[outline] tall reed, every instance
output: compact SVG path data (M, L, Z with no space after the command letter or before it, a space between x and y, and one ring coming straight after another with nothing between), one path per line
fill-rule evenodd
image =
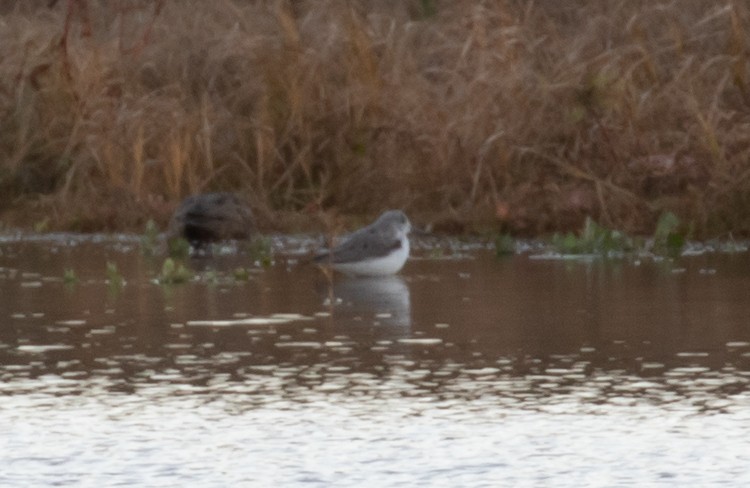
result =
M15 1L0 9L0 221L25 226L52 214L54 227L85 230L141 228L149 218L164 224L176 202L189 193L221 189L246 193L267 225L292 226L280 216L322 211L343 214L374 214L386 207L404 207L417 218L454 231L489 228L523 234L580 228L588 215L608 226L634 232L650 232L662 211L673 211L703 236L750 232L750 86L748 65L750 6L742 1L677 0L525 1L256 0L115 2L76 0L67 2Z

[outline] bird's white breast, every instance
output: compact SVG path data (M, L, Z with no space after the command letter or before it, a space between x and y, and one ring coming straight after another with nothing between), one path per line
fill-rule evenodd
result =
M368 258L354 262L333 264L333 268L341 272L349 275L364 276L381 276L394 274L401 270L405 263L410 253L410 247L408 237L402 236L400 246L389 254L385 256L373 258Z

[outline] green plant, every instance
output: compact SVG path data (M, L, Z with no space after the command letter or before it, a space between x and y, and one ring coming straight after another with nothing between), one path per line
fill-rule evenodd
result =
M435 0L420 0L420 4L422 16L426 18L434 17L437 12L437 8L435 4Z
M70 268L66 268L64 271L63 276L63 282L66 284L74 284L78 282L79 280L74 270Z
M34 232L37 233L41 233L46 232L49 228L49 218L45 217L34 224Z
M168 248L169 256L174 259L185 259L189 257L191 248L190 243L185 239L181 237L168 240Z
M272 242L270 238L260 236L256 236L246 245L245 249L250 258L257 265L264 267L268 267L272 265L273 261L273 257Z
M220 276L218 272L214 269L209 269L201 274L201 280L207 283L212 286L216 285L220 283Z
M52 227L85 231L142 230L144 214L164 225L170 210L187 194L214 189L252 193L257 214L273 220L278 231L290 231L320 208L347 216L370 214L386 207L404 206L436 221L448 216L460 222L450 230L461 233L469 222L489 227L501 219L504 229L518 236L568 231L591 214L624 233L645 232L657 210L667 206L691 224L699 236L750 235L746 209L750 190L747 160L750 132L739 129L750 100L750 74L746 60L750 36L750 2L733 1L724 5L669 0L602 2L492 2L419 0L415 2L244 2L241 9L226 8L225 2L124 2L118 7L80 0L54 9L12 8L0 47L0 150L0 220L42 232ZM579 248L575 234L560 246Z
M511 235L507 234L498 234L494 240L494 244L496 256L505 256L514 254L516 249L516 244L515 240Z
M140 239L141 251L145 256L153 256L158 248L159 242L159 228L153 219L149 219L146 224L144 231Z
M680 255L686 243L687 237L685 233L680 231L681 225L680 219L673 212L664 212L660 217L657 223L653 236L653 242L652 251L657 254L662 254L672 257L676 257Z
M612 230L598 224L588 216L581 234L577 235L570 233L563 235L557 234L553 235L551 242L553 248L558 252L565 254L595 254L610 255L614 253L623 253L633 251L636 247L635 239L620 231Z
M233 275L236 281L248 281L250 278L250 273L248 269L243 267L238 267L233 270Z
M430 259L440 259L445 257L446 253L444 248L442 247L433 247L427 252L426 257Z
M157 278L157 282L160 284L177 284L187 282L193 277L193 273L188 269L187 269L183 263L170 258L166 258L162 266L161 272Z

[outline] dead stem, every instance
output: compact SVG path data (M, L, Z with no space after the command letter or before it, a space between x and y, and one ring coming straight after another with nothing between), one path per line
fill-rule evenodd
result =
M218 190L244 193L273 229L286 230L317 223L302 216L309 207L351 215L372 215L385 208L401 207L428 220L465 219L457 229L531 234L578 229L589 215L624 231L648 231L658 214L669 210L694 225L696 235L731 231L736 235L750 235L750 220L745 203L750 192L750 72L746 48L750 43L750 3L701 0L529 2L430 2L428 9L409 2L365 1L255 1L109 2L102 0L69 0L48 5L19 1L0 21L0 222L25 227L52 214L54 228L134 230L151 218L164 227L170 209L189 192ZM287 222L278 216L297 214Z

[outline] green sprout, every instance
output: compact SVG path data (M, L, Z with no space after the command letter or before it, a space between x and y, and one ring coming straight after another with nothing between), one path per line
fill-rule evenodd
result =
M497 257L511 255L515 253L516 245L515 241L511 235L507 234L498 234L494 240L495 251Z
M246 247L247 253L256 265L264 267L269 267L273 262L272 241L266 237L254 237Z
M242 267L238 267L233 270L233 275L236 281L249 281L250 277L250 273L249 269Z
M620 231L612 230L598 224L588 216L580 236L570 233L564 235L556 234L552 237L552 246L559 252L565 254L598 254L607 255L615 253L623 253L635 250L635 243L633 238Z
M78 282L79 280L74 270L70 268L66 268L64 271L63 276L63 282L66 284L74 284Z
M171 239L168 243L168 248L169 256L175 259L185 259L189 256L190 252L190 243L184 238L180 237L180 238Z
M672 257L676 257L680 255L686 243L687 238L685 233L680 231L681 223L679 218L671 212L665 212L660 217L657 223L653 237L653 252L657 254L662 254Z
M177 284L187 282L192 278L193 274L182 262L178 262L171 258L166 258L162 266L161 272L157 278L157 282L160 284Z
M159 229L155 222L150 218L146 224L144 232L140 239L142 253L147 256L152 256L155 254L158 247L159 239Z

